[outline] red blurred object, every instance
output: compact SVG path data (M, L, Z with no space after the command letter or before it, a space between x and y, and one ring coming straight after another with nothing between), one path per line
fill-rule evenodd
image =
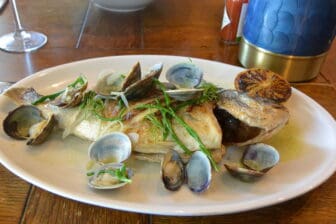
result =
M226 43L233 44L238 43L238 42L240 38L244 21L248 2L248 0L226 0L225 3L223 18L221 30L221 36L222 40Z

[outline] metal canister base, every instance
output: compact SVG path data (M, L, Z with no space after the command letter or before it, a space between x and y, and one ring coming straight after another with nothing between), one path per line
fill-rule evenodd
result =
M290 82L295 82L306 81L312 79L317 76L324 61L328 52L315 56L296 56L279 54L271 52L262 48L256 46L250 43L243 37L242 38L240 44L239 52L238 57L240 62L244 67L249 68L262 68L271 70L281 75L286 78Z

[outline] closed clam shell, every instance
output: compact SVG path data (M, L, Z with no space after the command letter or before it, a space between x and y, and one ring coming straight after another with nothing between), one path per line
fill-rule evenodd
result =
M201 151L197 151L192 154L192 155L186 166L186 178L187 184L189 188L191 191L199 193L204 191L207 190L210 185L211 181L211 165L209 160L206 155L202 152Z
M183 184L185 180L185 172L184 165L182 159L178 153L174 150L169 150L165 155L162 161L161 166L161 172L162 180L166 189L173 191L175 191L179 189Z
M256 171L266 172L278 163L280 159L280 156L277 150L273 147L269 145L262 143L256 143L258 144L253 144L248 146L245 151L243 158L243 164L249 168Z

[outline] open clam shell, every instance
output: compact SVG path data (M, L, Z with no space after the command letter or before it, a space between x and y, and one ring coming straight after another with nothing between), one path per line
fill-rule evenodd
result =
M132 149L132 144L130 138L125 134L121 132L113 132L100 138L96 141L91 144L88 151L90 159L102 163L118 163L122 162L126 160L130 157Z
M47 115L43 114L41 110L34 106L30 105L23 105L18 107L9 113L3 122L3 128L6 134L11 137L17 139L27 139L27 145L35 145L43 143L50 134L53 128L56 124L56 120L53 115Z
M175 85L176 87L181 88L191 89L196 87L200 84L202 80L203 74L202 70L194 64L190 63L179 63L169 68L166 74L166 79L171 83Z
M238 147L239 146L232 146L228 147L227 152L224 158L224 165L231 175L238 178L243 181L247 182L251 182L256 180L263 176L266 172L276 165L279 162L280 158L279 154L275 148L269 145L260 143L250 145Z
M84 93L87 88L88 84L88 80L86 78L82 77L81 76L81 81L83 82L80 82L73 86L69 86L65 89L63 93L59 95L56 99L52 101L52 104L62 108L65 108L74 107L80 104L84 96Z
M123 181L116 177L114 173L117 170L121 170L125 164L121 163L109 163L111 164L106 164L100 167L95 170L93 176L89 178L88 184L91 188L105 190L112 189L116 189L124 186L130 182L128 181ZM126 168L126 175L129 180L133 176L133 172L130 168Z
M123 74L107 70L103 71L99 76L97 83L94 89L99 95L108 96L109 96L111 92L119 92L124 91L127 87L140 80L141 78L141 68L139 62L137 62L125 77Z
M164 91L172 98L179 101L185 101L200 97L203 91L203 89L198 89L194 88L192 89L182 89L168 90Z
M153 65L150 69L149 73L142 78L142 79L137 81L131 85L130 85L124 90L124 94L127 99L130 100L134 99L138 99L144 96L150 92L154 86L154 79L158 79L160 75L163 68L163 64L162 63L158 63L158 64Z

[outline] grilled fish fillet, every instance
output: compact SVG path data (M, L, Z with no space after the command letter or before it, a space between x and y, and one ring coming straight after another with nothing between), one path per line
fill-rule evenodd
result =
M161 130L153 125L145 116L150 113L153 113L153 109L148 109L138 112L131 112L127 119L123 121L103 121L93 115L89 115L78 107L70 108L60 108L51 104L48 103L37 106L45 113L54 113L60 129L64 130L63 135L64 138L70 135L74 135L80 138L94 141L103 136L114 131L122 131L130 136L134 145L133 150L142 153L163 153L172 148L182 153L184 151L172 140L169 135L167 139L163 139L163 134ZM208 149L221 149L222 139L222 131L213 112L213 103L205 103L201 105L186 107L178 111L178 115L191 127L195 130L201 140ZM4 94L10 98L18 105L26 104L30 104L41 96L33 88L12 88ZM191 136L187 132L180 124L173 119L172 124L173 129L180 140L184 143L186 147L192 151L199 150L199 146L196 140ZM130 111L138 105L149 102L154 99L146 99L139 101L130 102ZM113 100L105 106L112 112L115 105L114 106Z

